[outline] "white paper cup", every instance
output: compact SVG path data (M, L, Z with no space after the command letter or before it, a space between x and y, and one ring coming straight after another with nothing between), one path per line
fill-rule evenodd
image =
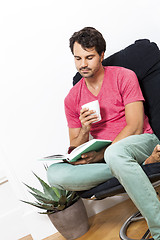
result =
M96 121L93 122L95 123L101 120L100 108L98 100L97 100L90 102L83 105L82 104L82 108L89 108L89 110L93 110L96 112L90 115L96 115L94 114L98 115L98 118L100 118Z

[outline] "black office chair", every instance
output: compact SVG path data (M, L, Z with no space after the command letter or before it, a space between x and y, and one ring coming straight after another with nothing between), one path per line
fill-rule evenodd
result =
M133 44L107 58L103 62L103 66L120 66L128 68L134 71L138 78L145 101L144 105L145 111L149 118L150 124L156 136L160 139L160 75L160 52L158 47L155 43L151 42L147 39L138 40ZM115 177L89 190L85 191L77 192L81 197L93 200L98 200L124 193L126 192L123 187ZM154 164L141 165L142 168L150 180L154 187L160 185L160 163L152 163ZM135 221L143 219L139 211L137 213L131 216L123 225L120 231L119 235L122 240L135 240L127 237L127 230L130 224ZM78 72L73 79L73 86L81 79L81 75ZM150 239L150 231L148 230L144 234L141 239Z

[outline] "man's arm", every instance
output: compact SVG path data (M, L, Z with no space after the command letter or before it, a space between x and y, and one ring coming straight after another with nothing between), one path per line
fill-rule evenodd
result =
M80 113L80 117L79 118L81 122L82 126L81 128L69 128L69 134L70 142L70 146L72 146L76 147L88 141L89 139L89 134L91 126L91 125L93 122L98 120L98 116L96 114L92 115L90 115L96 112L92 110L88 111L90 110L87 108L83 108L85 109L81 109Z
M134 135L143 133L144 114L144 112L143 101L138 101L136 102L130 103L125 106L125 113L126 125L121 132L117 135L112 144L118 141L131 135Z
M88 141L89 139L89 133L87 132L85 132L81 129L83 128L69 128L69 134L70 142L70 146L77 147L82 144Z

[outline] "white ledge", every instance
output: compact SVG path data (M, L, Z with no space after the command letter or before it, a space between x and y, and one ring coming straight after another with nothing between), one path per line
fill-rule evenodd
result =
M8 181L7 177L3 176L5 177L0 177L0 185L4 183L8 182Z

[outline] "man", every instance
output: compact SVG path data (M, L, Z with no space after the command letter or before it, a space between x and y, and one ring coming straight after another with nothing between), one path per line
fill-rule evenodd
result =
M144 99L135 73L130 70L119 67L103 67L102 62L106 48L106 44L102 34L95 29L88 27L78 32L74 33L70 40L70 47L75 59L75 64L77 69L83 77L70 91L65 100L65 111L69 129L70 145L76 147L88 141L91 133L93 138L106 139L112 140L112 144L107 149L103 149L99 152L93 151L82 155L80 160L72 164L64 163L60 163L51 165L48 170L48 179L51 185L70 190L84 190L89 189L105 181L114 176L121 182L130 197L146 219L151 232L155 240L160 239L160 203L153 187L140 166L142 164L158 161L159 151L158 146L155 147L159 142L158 138L154 135L147 118L144 114L143 103ZM99 100L102 120L96 123L93 122L98 120L98 116L93 112L86 108L82 110L81 105L94 100Z

